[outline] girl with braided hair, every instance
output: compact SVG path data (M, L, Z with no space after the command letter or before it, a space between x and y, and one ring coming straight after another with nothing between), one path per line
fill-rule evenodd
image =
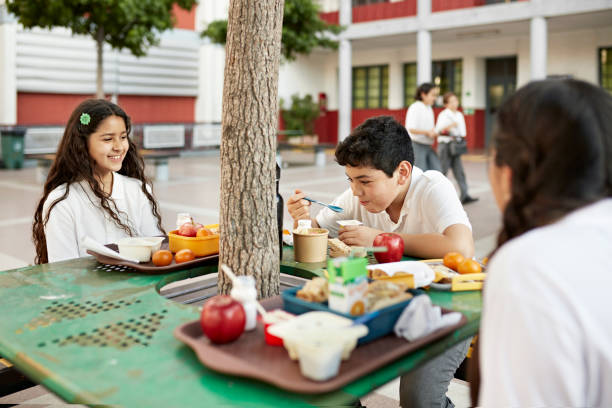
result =
M504 103L498 113L489 176L495 198L503 214L503 226L498 238L498 246L490 262L484 298L480 337L480 385L478 406L612 406L612 327L610 291L612 284L612 122L612 96L602 89L579 80L546 80L531 83L520 89Z
M36 209L33 226L33 239L36 250L35 262L39 264L86 256L86 250L81 244L86 235L103 244L111 243L127 236L153 236L163 234L158 206L152 194L151 186L144 174L144 163L130 137L130 119L119 106L103 99L89 99L81 103L70 116L45 184L43 194Z

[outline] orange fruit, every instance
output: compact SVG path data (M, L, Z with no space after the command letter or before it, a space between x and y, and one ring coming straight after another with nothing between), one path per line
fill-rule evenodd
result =
M153 254L152 259L153 263L157 266L166 266L171 264L172 262L173 257L171 252L167 250L158 250Z
M458 267L464 260L465 259L463 255L457 252L449 252L444 256L443 263L445 266L456 271Z
M461 274L470 274L481 273L482 269L479 263L476 261L472 259L465 259L464 261L460 263L458 267L457 272Z
M210 229L203 227L199 229L198 230L196 236L199 237L204 237L209 236L214 234Z
M194 252L190 249L185 248L187 249L182 249L178 251L175 255L175 262L178 264L185 262L192 261L195 257L195 256Z

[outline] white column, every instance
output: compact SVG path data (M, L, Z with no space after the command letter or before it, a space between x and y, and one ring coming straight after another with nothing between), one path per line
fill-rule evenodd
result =
M352 48L350 40L344 39L341 34L341 38L339 42L338 81L338 141L342 141L350 134L351 128L352 94ZM339 23L343 26L350 26L352 18L351 0L340 0L339 17Z
M17 24L8 14L5 4L0 4L0 124L7 125L14 125L17 121L17 99L16 76L16 30Z
M432 67L431 54L431 32L421 29L417 33L417 84L419 85L425 82L431 82L432 78L431 65Z
M538 16L540 17L532 17L530 24L530 54L531 76L531 80L545 79L547 75L547 23L544 17Z
M212 44L208 39L202 41L199 51L198 88L198 93L195 105L195 122L221 122L222 108L222 100L225 60L225 46ZM211 22L215 20L224 19L228 19L228 0L217 0L215 1L200 1L197 6L196 11L196 31L200 32Z
M338 141L342 141L350 134L351 128L352 98L352 71L351 44L349 40L340 40L339 47L339 68L338 115Z
M400 59L400 54L396 54L389 60L389 92L388 109L401 109L404 103L403 99L404 95L403 84L403 65Z

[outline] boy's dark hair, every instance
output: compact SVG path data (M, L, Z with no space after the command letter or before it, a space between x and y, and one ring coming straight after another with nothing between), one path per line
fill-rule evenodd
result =
M419 101L423 100L422 99L421 95L422 93L427 94L433 89L436 88L436 85L432 83L426 82L427 83L422 83L417 89L415 95L415 99Z
M382 170L387 176L391 177L401 161L407 161L412 165L414 161L414 155L412 143L406 128L389 115L370 118L354 129L348 137L337 146L335 153L336 161L342 166L348 165L354 167L367 166Z

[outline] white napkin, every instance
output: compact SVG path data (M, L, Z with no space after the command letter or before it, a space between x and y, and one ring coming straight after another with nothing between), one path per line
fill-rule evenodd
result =
M83 239L82 244L85 248L100 254L113 258L132 262L139 263L139 261L135 259L129 258L121 255L117 252L99 243L92 238L88 236Z
M456 324L461 318L461 314L457 312L448 313L443 315L439 306L432 305L431 300L427 295L421 295L414 298L403 311L396 323L394 327L394 331L397 336L406 338L409 341L413 341L437 330L444 327Z

